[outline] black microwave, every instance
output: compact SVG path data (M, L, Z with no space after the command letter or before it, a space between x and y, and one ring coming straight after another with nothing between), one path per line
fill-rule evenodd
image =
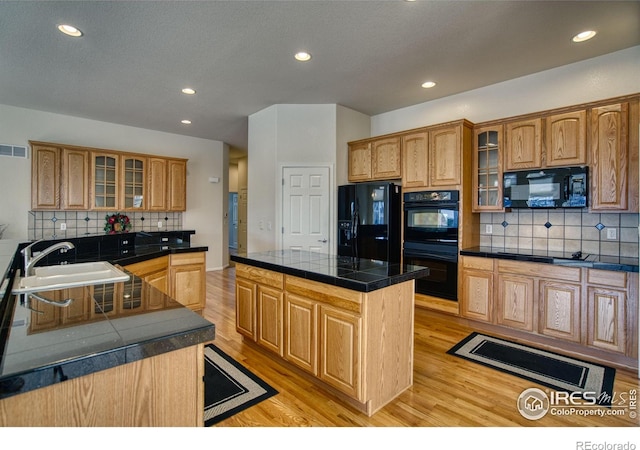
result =
M588 187L588 167L584 166L574 167L551 168L540 170L505 172L503 179L503 203L505 208L582 208L587 207Z

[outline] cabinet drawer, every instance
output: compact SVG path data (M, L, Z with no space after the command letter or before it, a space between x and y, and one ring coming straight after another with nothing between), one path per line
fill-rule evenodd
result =
M205 257L204 252L197 252L195 253L172 254L170 257L172 267L178 265L201 264L205 264Z
M498 260L498 272L503 273L521 274L536 277L540 277L568 281L581 282L581 268L565 267L551 264L523 262L503 260Z
M493 264L494 260L491 258L476 257L468 256L464 256L462 259L463 269L472 269L486 271L493 271Z
M248 279L260 284L273 287L279 289L284 289L284 275L281 273L246 265L242 264L236 264L236 276L242 278Z
M360 313L362 312L363 295L358 292L343 288L287 275L286 280L287 292L294 293L309 299L346 310L351 312Z
M151 274L163 270L167 270L169 263L169 256L162 256L164 257L155 258L150 260L128 265L124 268L137 276L144 277L148 274Z
M614 287L625 288L626 286L626 273L622 272L592 269L587 269L587 282L590 284L597 284Z

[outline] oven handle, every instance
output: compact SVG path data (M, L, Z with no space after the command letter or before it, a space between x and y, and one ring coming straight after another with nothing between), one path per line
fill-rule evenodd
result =
M405 252L404 255L405 258L411 258L430 259L448 262L458 262L458 256L457 254L449 256L443 255L428 254L422 253L423 254L417 253L409 253Z
M422 209L426 208L435 209L448 208L458 210L459 204L458 202L404 202L404 210L415 209Z

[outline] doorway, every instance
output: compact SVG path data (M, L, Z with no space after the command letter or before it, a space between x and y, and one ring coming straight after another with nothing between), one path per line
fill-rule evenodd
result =
M229 249L237 251L238 247L238 192L229 192L229 197L228 199L229 203L228 207L229 215L229 228L228 226L229 234Z

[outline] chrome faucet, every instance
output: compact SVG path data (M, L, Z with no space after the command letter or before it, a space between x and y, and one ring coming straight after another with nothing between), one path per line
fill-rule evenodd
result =
M48 247L35 256L32 256L32 247L44 240L42 239L33 242L21 250L23 257L24 264L23 265L23 276L28 276L32 275L32 269L38 261L57 250L64 252L75 247L72 243L67 241L54 244Z

